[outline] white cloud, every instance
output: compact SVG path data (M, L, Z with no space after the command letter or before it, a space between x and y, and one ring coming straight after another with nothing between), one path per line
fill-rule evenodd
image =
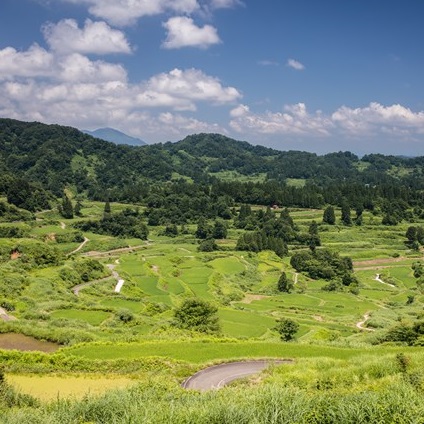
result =
M193 103L197 101L205 101L214 104L219 104L230 103L235 101L242 96L235 87L223 87L221 83L217 78L206 75L202 71L195 69L181 70L177 68L168 73L162 73L153 77L147 82L146 87L148 91L170 95L175 99L188 100Z
M190 14L199 9L199 5L196 0L61 0L77 4L87 5L89 11L92 15L106 20L114 25L123 26L134 24L140 17L158 15L167 12L172 12L182 14Z
M90 20L86 20L84 28L80 29L77 22L72 19L65 19L56 24L48 23L43 28L43 33L45 38L51 49L57 52L68 54L73 52L87 54L91 53L98 54L123 53L131 53L131 48L124 34L120 30L113 29L104 22L94 22Z
M324 116L318 111L313 114L307 113L306 106L302 103L294 105L286 106L284 113L267 111L263 114L256 114L252 113L246 108L240 113L243 110L237 109L235 115L233 109L232 117L234 118L229 124L235 131L247 133L251 131L261 134L288 134L297 135L328 136L333 124L329 118Z
M365 137L372 138L384 135L406 139L412 139L417 136L424 134L424 111L414 112L404 106L398 105L385 106L375 102L365 107L353 109L345 106L339 108L331 114L326 115L319 111L312 113L308 112L304 103L284 106L284 112L267 112L260 114L253 113L243 104L229 112L232 119L230 123L231 128L239 133L249 134L262 134L317 138L346 137L361 139Z
M248 114L250 111L249 107L245 105L241 104L240 105L230 111L230 116L234 118L239 118Z
M56 77L44 75L32 78L22 78L18 75L17 79L0 81L0 115L23 120L38 120L44 122L59 123L84 128L99 126L114 126L120 128L136 116L146 118L143 122L138 122L139 127L148 122L148 128L152 128L149 140L163 141L163 136L168 135L204 131L225 132L225 129L215 124L203 122L191 117L175 114L171 111L195 111L199 102L214 105L231 104L241 97L240 93L233 87L224 86L219 80L196 69L181 70L175 69L168 73L161 73L139 84L128 83L125 70L121 66L101 61L92 61L82 55L76 54L56 57L52 67L56 70ZM160 108L156 113L151 112L156 108Z
M127 77L127 74L125 70L121 65L108 63L103 61L92 61L85 56L76 53L62 58L58 64L59 70L58 78L65 81L76 82L93 82L116 81L125 81Z
M292 59L288 59L287 64L287 66L292 68L296 70L304 70L305 68L305 66L301 63L296 60Z
M220 41L216 28L210 25L206 25L202 27L196 26L191 18L185 17L174 17L169 19L166 23L162 23L167 32L167 37L162 46L168 49L175 49L185 47L193 47L206 48L214 44L220 43Z
M376 102L372 102L367 107L354 109L344 106L340 108L332 114L332 120L337 123L341 129L353 135L370 134L381 132L388 134L424 134L424 111L414 113L409 108L396 104L389 106L384 106Z
M27 51L19 52L10 46L0 51L0 79L11 79L16 76L21 77L33 77L51 75L52 73L52 65L54 61L53 55L34 43Z

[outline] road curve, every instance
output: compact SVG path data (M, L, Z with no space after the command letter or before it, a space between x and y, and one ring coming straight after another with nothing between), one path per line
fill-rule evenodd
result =
M235 380L259 373L273 364L290 363L293 361L289 360L278 360L274 361L270 360L258 360L254 361L235 362L222 364L210 367L200 371L185 380L182 384L182 388L200 390L201 391L220 388Z

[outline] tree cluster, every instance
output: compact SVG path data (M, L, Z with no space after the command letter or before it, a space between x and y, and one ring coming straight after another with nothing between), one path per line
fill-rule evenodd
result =
M295 253L291 258L290 263L296 271L306 273L311 279L337 280L344 285L347 286L357 282L356 281L352 274L353 272L353 267L351 258L347 257L341 257L337 252L333 252L328 249L318 249L314 252L308 251L303 251Z
M147 226L143 221L143 216L138 210L134 210L130 208L126 208L125 210L119 213L109 215L100 220L94 220L80 221L73 224L74 227L84 232L88 231L100 234L110 235L116 237L121 237L138 238L146 241L148 237L148 230Z

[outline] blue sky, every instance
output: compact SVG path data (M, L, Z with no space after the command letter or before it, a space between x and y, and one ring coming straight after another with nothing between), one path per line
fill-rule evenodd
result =
M347 150L360 154L369 153L424 155L424 0L67 0L0 0L0 116L23 120L62 124L90 130L109 126L151 143L180 140L190 133L217 132L234 138L283 150L304 150L320 153Z

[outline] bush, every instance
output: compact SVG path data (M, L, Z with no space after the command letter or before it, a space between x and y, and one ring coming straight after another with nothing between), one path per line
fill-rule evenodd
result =
M286 341L290 341L294 339L297 332L299 328L299 324L292 320L288 318L284 318L277 322L277 324L275 328L280 335L281 340Z
M174 316L175 320L174 325L179 328L197 331L205 333L218 333L220 330L219 319L217 314L218 310L215 306L201 299L193 298L191 299L186 299L181 306L174 311Z
M134 315L133 314L130 310L126 309L123 308L123 309L118 310L117 315L118 319L123 322L126 323L127 323L133 320L134 319Z

